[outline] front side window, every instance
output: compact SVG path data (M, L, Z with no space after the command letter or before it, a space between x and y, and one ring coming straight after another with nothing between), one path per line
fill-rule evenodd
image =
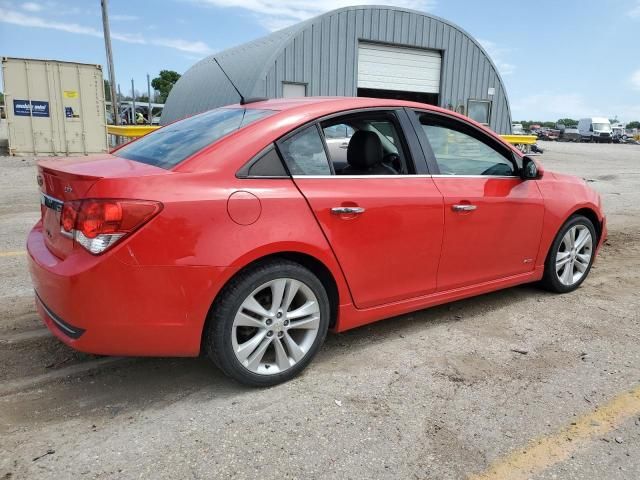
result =
M513 163L502 153L467 133L432 122L423 116L419 120L433 152L441 174L446 175L475 175L512 176L516 173Z
M332 174L322 140L316 126L313 125L298 132L292 136L278 143L278 145L289 170L292 175L330 175Z
M114 155L120 157L168 169L172 168L195 153L225 136L267 116L271 115L274 111L243 108L221 108L199 114L174 123L155 131L116 151Z

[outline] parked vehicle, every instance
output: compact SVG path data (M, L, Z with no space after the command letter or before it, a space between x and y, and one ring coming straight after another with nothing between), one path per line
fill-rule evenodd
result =
M569 142L581 142L581 136L578 128L568 127L561 131L560 138L561 140Z
M524 129L522 124L517 123L513 123L512 126L512 134L515 135L523 135L525 134Z
M560 135L560 131L558 130L548 128L544 128L539 130L538 129L537 135L539 139L547 141L556 141L559 139Z
M340 332L389 317L520 284L540 281L549 290L561 293L574 291L585 279L608 232L600 198L580 177L546 173L536 158L524 156L489 129L454 112L419 103L367 98L307 98L262 101L216 109L174 123L106 154L37 163L43 215L28 236L29 263L40 317L58 338L77 350L106 355L197 356L202 349L228 375L248 385L265 386L288 380L305 368L320 348L329 329ZM346 149L346 165L342 165L326 147L326 133L343 124L353 130Z
M580 119L578 127L582 142L583 141L588 141L600 143L604 142L608 143L612 143L612 129L609 120L603 117L593 117L587 118Z

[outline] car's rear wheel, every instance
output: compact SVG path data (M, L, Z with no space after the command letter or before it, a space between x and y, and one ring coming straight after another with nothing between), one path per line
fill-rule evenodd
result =
M238 275L222 291L212 310L205 335L205 346L210 357L224 373L242 383L253 386L270 386L289 380L303 370L315 355L326 337L331 309L325 288L318 278L306 268L296 263L285 260L275 260L261 264Z
M545 264L545 270L542 283L545 288L558 293L566 293L577 289L586 278L589 273L595 257L595 250L597 243L597 238L593 222L583 215L575 215L568 220L559 231L552 245Z

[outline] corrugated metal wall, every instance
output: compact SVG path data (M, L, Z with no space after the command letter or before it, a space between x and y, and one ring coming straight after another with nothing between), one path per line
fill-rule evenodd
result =
M254 56L253 61L264 66L256 78L253 90L248 96L282 97L282 82L306 83L309 96L357 96L357 54L359 41L376 42L438 50L443 54L440 106L455 109L462 105L466 114L468 99L492 100L490 127L500 133L511 133L511 115L505 88L493 63L477 42L461 29L442 19L414 11L389 7L349 7L327 13L286 30L287 37L278 31L265 39L278 35L279 46L270 57ZM193 102L188 96L189 90L181 88L181 79L170 96L164 114L171 113L173 108L179 110L177 102ZM228 103L226 94L218 98L209 80L209 97L205 103L211 108ZM226 68L227 64L249 61L228 51L216 55ZM238 75L255 72L255 63L250 67L245 64L235 69ZM192 69L183 76L191 83L206 82L204 78L190 78ZM492 98L488 93L490 87L496 88ZM163 115L163 123L169 120L169 115Z

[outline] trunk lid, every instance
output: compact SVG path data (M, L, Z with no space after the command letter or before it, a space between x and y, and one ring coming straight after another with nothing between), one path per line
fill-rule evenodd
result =
M60 159L48 159L38 161L38 169L37 180L41 193L41 211L45 243L51 252L60 258L64 258L70 253L74 246L73 238L67 233L62 230L60 221L63 204L67 201L89 198L89 193L92 186L102 178L116 178L135 177L170 173L161 168L125 159L108 154L101 154L84 157L75 157Z

